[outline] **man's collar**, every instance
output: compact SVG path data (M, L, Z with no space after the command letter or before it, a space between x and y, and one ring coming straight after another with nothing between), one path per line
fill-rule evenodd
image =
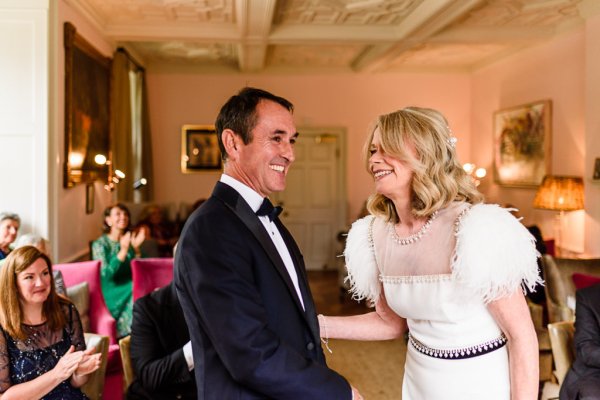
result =
M234 178L226 174L221 174L220 182L224 183L231 187L239 193L242 198L246 201L251 208L253 212L256 212L260 207L263 201L263 197L261 195L245 184Z

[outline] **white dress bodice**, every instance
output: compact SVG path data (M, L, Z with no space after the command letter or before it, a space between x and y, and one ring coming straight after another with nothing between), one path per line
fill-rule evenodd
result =
M407 240L396 235L392 224L383 219L370 216L356 222L349 234L345 253L351 288L356 298L365 298L374 303L382 293L393 311L407 320L410 335L428 348L451 351L475 346L498 339L503 333L488 309L487 304L518 289L522 282L531 287L538 282L535 246L525 228L505 210L495 206L483 205L471 206L465 203L455 202L438 212L416 240ZM431 357L417 350L409 343L403 383L403 400L418 399L491 399L506 400L510 398L510 387L507 346L488 353L465 359L443 359Z

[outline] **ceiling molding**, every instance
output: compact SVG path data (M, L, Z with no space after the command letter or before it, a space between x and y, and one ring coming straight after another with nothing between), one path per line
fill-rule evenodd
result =
M585 19L600 13L600 0L64 0L66 4L82 16L110 42L124 46L151 70L177 69L205 71L268 73L349 72L431 71L466 72L497 61L529 46L546 42L585 23Z

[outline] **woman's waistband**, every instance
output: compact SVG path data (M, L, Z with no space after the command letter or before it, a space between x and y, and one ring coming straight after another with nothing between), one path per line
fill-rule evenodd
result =
M454 359L465 359L480 356L496 350L506 345L507 339L503 332L499 337L492 340L487 341L481 344L458 349L435 349L427 346L412 336L409 331L409 341L416 350L423 354L436 358L453 360Z

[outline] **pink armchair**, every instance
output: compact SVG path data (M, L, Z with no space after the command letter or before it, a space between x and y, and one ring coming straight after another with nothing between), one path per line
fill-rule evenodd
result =
M100 273L101 262L98 260L61 264L54 264L53 269L62 271L65 286L69 287L83 282L87 282L89 287L89 309L90 331L102 335L108 336L111 344L118 344L116 330L116 322L108 310L104 300L101 288Z
M134 301L158 288L165 286L173 280L173 258L146 258L142 259L133 259L131 262L133 289L133 299Z

